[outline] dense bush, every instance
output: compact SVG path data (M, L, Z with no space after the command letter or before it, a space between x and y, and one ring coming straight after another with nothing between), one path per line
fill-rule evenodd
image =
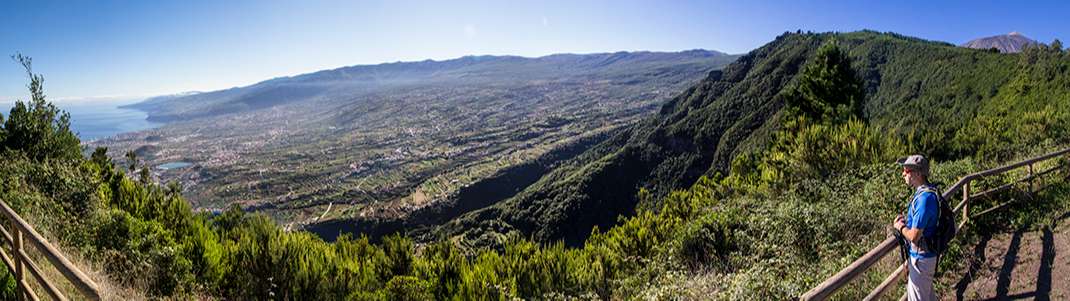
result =
M728 220L728 216L720 214L711 214L703 216L688 224L683 229L682 234L679 238L679 245L676 249L676 255L690 268L695 269L703 267L723 265L731 251L735 251L738 245L733 236L738 224ZM730 216L734 219L738 216Z

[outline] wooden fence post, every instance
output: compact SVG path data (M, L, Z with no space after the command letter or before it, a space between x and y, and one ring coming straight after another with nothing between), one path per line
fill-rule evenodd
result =
M1029 196L1033 195L1034 189L1033 180L1033 163L1029 163Z
M964 224L969 221L969 217L968 213L969 209L969 203L970 189L972 181L967 181L962 188L963 194L963 198L962 219Z
M24 270L25 263L23 263L20 254L23 249L23 237L22 233L15 224L13 221L11 224L11 232L13 236L13 248L12 256L15 268L16 293L18 300L26 300L29 292L24 291L25 287L23 286L25 273Z

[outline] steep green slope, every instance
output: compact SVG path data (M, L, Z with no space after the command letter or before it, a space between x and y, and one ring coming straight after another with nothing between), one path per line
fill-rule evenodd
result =
M979 138L973 133L990 121L972 121L981 113L1005 116L1006 112L991 112L992 108L1010 104L1032 108L1038 106L1014 102L1023 97L1010 91L1014 78L1025 76L1022 61L1035 54L1004 55L896 35L871 32L856 32L843 34L816 34L786 33L770 43L743 56L720 72L715 72L662 107L659 114L613 138L546 176L510 200L467 216L444 228L445 232L454 234L465 233L470 239L477 239L488 231L519 230L543 241L562 239L571 244L582 242L593 226L607 228L616 222L618 215L628 215L638 203L636 192L642 187L658 196L675 188L686 187L703 175L714 177L727 174L736 159L768 145L774 131L780 128L786 90L799 74L800 68L821 44L834 40L847 52L864 88L863 121L907 142L911 150L928 154L938 159L956 159L976 152L988 159L1004 158L1010 149L995 146L1063 137L1057 135L1018 137L1001 142L1004 137ZM1041 103L1049 104L1065 101L1065 97L1046 89L1041 95L1055 97ZM742 169L754 169L743 161L737 161ZM1049 71L1060 76L1066 72Z

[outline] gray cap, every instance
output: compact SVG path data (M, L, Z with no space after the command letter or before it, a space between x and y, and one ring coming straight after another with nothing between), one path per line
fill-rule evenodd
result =
M910 155L910 156L897 160L897 163L902 166L910 168L912 170L921 171L925 175L929 175L929 163L928 159L921 155Z

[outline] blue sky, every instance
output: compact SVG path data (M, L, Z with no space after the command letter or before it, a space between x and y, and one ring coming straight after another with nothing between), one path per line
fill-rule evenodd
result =
M959 44L974 38L1017 31L1043 42L1070 38L1070 19L1064 15L1070 10L1070 1L1031 2L1005 1L891 1L882 4L866 1L412 1L16 1L0 0L0 73L0 100L25 99L27 78L18 65L5 57L18 51L34 58L36 72L46 76L46 93L54 99L156 95L192 91L208 91L252 84L267 79L350 65L430 59L446 59L475 54L502 54L534 56L568 52L581 53L644 50L674 51L701 48L740 54L760 46L786 30L849 31L864 29L887 31Z

